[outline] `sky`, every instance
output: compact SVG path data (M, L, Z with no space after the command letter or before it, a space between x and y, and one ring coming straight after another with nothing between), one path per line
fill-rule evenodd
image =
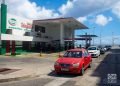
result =
M30 19L46 19L51 18L68 17L73 17L84 24L90 28L87 30L79 30L75 31L75 35L77 38L77 35L85 34L86 32L89 34L94 34L98 36L98 37L94 39L94 43L96 44L100 44L100 33L101 35L102 44L112 44L112 39L114 39L114 43L116 44L120 44L120 6L120 0L6 0L6 4L8 5L8 13L23 17ZM77 43L81 43L80 41ZM1 2L2 0L0 1Z

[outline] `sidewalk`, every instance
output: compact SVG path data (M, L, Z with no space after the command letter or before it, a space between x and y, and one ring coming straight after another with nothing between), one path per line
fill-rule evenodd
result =
M9 70L0 72L0 83L5 82L11 81L24 79L27 78L31 78L41 76L39 75L49 74L53 69L54 62L57 58L58 57L57 54L53 53L55 54L42 54L42 57L38 56L41 54L37 53L35 53L31 54L20 55L14 56L0 56L0 70L2 70L2 68L6 68L11 70Z
M62 52L58 53L60 52L54 53L41 53L41 55L40 57L40 53L23 53L19 55L14 56L10 55L0 55L0 57L5 57L10 58L8 57L13 58L32 58L30 57L35 58L47 58L51 60L54 60L54 62L57 58L58 60L59 54L62 55L65 53L64 51Z

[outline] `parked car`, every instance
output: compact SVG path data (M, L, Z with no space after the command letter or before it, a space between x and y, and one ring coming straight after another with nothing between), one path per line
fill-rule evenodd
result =
M83 75L86 68L91 67L91 64L92 60L91 55L88 53L86 49L80 48L82 49L78 48L77 49L73 49L66 51L66 52L63 56L59 56L61 57L55 62L54 67L56 73L59 74L64 73L79 74Z
M100 49L100 54L105 54L106 50L102 47Z
M92 57L96 57L100 56L100 49L96 46L92 46L88 48L88 52L90 53Z
M105 46L105 47L107 51L111 49L112 46L108 45Z
M100 49L100 54L105 54L106 50L106 48L102 46L97 47Z

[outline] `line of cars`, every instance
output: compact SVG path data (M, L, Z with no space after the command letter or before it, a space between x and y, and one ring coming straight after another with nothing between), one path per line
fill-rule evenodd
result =
M111 49L111 46L109 45L105 46L92 46L87 49L89 53L90 53L92 57L97 57L101 55L101 54L105 54L105 52Z
M91 67L92 61L92 57L96 57L100 56L101 52L101 49L104 49L96 46L90 46L92 47L87 48L89 49L79 48L67 50L63 56L59 56L59 57L56 62L55 61L54 67L56 74L67 73L75 74L79 74L83 75L85 70L89 67ZM107 46L106 50L108 50L112 47L109 46Z

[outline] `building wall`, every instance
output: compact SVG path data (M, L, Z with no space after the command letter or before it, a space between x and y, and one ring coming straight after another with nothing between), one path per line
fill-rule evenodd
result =
M60 40L60 24L49 24L35 23L33 21L33 30L31 34L33 35L37 34L35 32L35 25L36 25L40 26L45 27L45 33L41 33L41 37L45 38L43 37L48 36L48 39L52 40L50 41L55 40Z
M59 26L51 27L46 27L46 35L52 38L52 40L59 40L60 38L60 26L58 25Z
M50 41L55 40L60 40L60 31L61 33L60 28L60 24L53 25L49 25L45 24L46 25L42 24L39 24L41 23L37 24L38 23L35 24L34 23L33 29L36 27L34 26L37 25L45 27L45 33L42 33L42 38L44 36L48 36L49 38L53 38L49 40L52 40ZM65 38L73 38L74 36L74 29L63 26L64 30L63 28L64 32L63 30L63 41L64 39ZM35 30L33 30L32 34L33 35L36 33L34 32Z
M74 30L70 28L64 28L65 32L64 30L65 34L65 38L72 38L73 36Z

